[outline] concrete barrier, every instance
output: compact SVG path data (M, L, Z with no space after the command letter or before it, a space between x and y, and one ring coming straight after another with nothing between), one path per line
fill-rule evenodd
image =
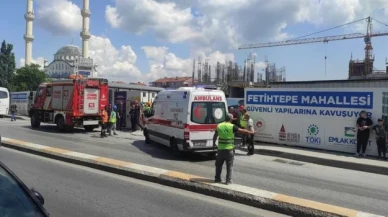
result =
M86 154L27 142L8 138L2 137L1 142L3 146L14 149L46 157L93 168L117 174L136 178L191 191L248 205L288 215L302 217L324 217L337 216L360 217L380 217L377 215L371 214L336 206L303 199L276 193L249 187L236 184L227 185L220 183L214 183L212 179L179 172L162 169L119 160Z

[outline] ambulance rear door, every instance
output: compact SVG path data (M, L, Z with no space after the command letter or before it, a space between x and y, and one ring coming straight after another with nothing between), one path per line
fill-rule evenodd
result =
M202 91L199 93L195 93L192 97L190 119L190 123L188 127L190 134L190 145L193 149L210 148L213 146L213 138L217 124L221 123L225 121L226 111L226 100L224 94L218 91Z

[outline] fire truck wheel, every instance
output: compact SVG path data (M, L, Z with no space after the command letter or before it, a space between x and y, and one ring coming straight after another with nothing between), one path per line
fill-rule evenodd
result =
M173 155L176 156L181 156L181 153L179 149L175 138L171 138L170 143L170 147Z
M60 117L58 117L57 121L56 121L58 129L61 131L65 131L66 127L65 126L64 119L61 115Z
M31 121L31 126L32 128L36 128L40 127L41 122L39 120L36 114L34 114L31 116L30 123Z

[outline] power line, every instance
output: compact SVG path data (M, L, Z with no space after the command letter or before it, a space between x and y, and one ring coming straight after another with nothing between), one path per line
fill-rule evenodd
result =
M372 18L373 20L383 25L388 27L388 24L386 24L376 19Z
M354 24L354 23L362 21L367 19L369 18L364 18L359 20L358 20L343 24L338 26L323 30L317 32L302 36L299 37L291 40L291 41L294 40L300 39L303 38L317 34L321 33L335 29L340 28L347 25Z

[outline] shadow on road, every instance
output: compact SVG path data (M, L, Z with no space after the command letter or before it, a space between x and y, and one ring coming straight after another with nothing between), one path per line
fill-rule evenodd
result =
M195 162L214 161L215 159L214 157L200 154L184 153L182 153L182 155L178 157L173 155L169 147L153 142L151 143L153 144L146 144L144 140L137 140L133 141L132 145L139 149L141 151L155 158L166 160L183 161Z

